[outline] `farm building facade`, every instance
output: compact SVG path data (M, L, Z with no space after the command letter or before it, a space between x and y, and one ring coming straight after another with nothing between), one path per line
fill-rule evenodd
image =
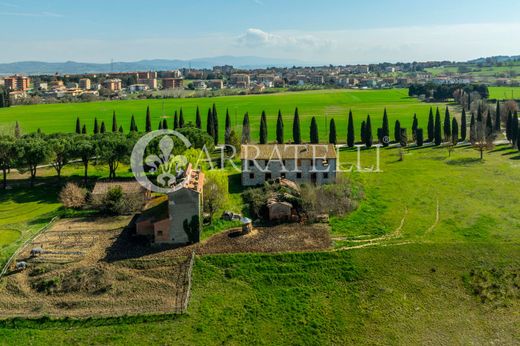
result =
M242 145L240 157L241 161L242 169L241 181L243 186L253 186L260 185L267 181L275 179L287 179L300 184L306 183L319 184L317 185L332 183L336 182L336 174L337 154L334 145L330 144L267 144L265 145Z

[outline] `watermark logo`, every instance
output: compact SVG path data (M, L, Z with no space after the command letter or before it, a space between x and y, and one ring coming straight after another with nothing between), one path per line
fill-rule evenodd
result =
M183 152L192 146L191 142L182 134L173 130L158 130L146 134L138 140L132 151L131 158L131 168L135 178L141 186L151 191L161 193L167 193L172 192L176 184L180 182L184 177L184 171L188 163L188 159L183 154L175 155L175 152ZM149 178L155 177L154 182Z

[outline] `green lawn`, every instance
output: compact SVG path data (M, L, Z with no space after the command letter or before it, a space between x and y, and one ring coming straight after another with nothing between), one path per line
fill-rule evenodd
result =
M384 108L387 108L391 125L399 118L403 127L410 127L414 113L416 112L421 122L426 126L429 107L437 105L422 103L414 98L409 98L407 89L393 89L389 90L333 90L279 93L275 94L206 98L150 100L141 100L23 106L0 109L0 127L5 130L13 127L18 120L24 132L36 131L39 127L43 132L74 132L76 117L80 117L82 123L86 123L88 131L92 131L95 117L106 122L107 128L111 128L112 112L116 111L118 122L128 132L131 116L135 114L139 129L144 130L146 106L150 106L153 128L157 128L160 117L165 114L171 118L175 110L183 108L185 120L194 122L196 106L200 106L203 126L205 126L208 108L215 102L218 111L220 128L220 139L224 136L225 109L229 109L232 123L240 131L244 113L249 111L251 123L252 138L257 141L261 112L265 110L268 117L269 139L274 141L277 113L280 108L284 117L286 138L292 138L292 121L295 107L299 108L303 139L308 138L311 116L319 116L318 124L321 138L326 141L328 132L328 120L335 118L339 138L346 137L347 118L349 109L353 111L356 123L356 132L358 137L361 123L370 112L374 128L381 123ZM170 129L173 125L173 119L168 118Z
M520 87L489 87L490 96L488 97L491 99L505 100L516 99L520 99Z

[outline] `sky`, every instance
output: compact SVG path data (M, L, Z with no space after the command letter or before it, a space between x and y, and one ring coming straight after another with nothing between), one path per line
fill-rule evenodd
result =
M53 62L72 61L89 62L134 61L144 59L190 59L228 55L268 57L319 64L345 64L411 61L446 60L463 61L484 56L503 55L520 55L520 0L483 1L479 0L394 1L372 0L359 1L345 0L142 0L100 0L81 1L59 0L0 0L0 63L19 61L44 61Z

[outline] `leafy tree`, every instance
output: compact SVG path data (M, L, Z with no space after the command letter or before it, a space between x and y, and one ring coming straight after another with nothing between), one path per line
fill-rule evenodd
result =
M464 108L462 109L461 122L461 129L460 133L461 141L466 141L467 135L467 123L466 112Z
M293 124L293 140L295 144L301 144L302 142L301 137L300 122L298 108L296 107L294 115Z
M213 138L206 133L206 132L188 124L188 125L183 128L178 129L178 132L185 136L191 143L193 148L198 149L202 149L205 145L209 152L213 151L214 147L214 143ZM183 147L180 144L179 147Z
M381 138L379 138L380 144L381 142L383 146L387 147L389 144L390 133L388 117L386 108L384 109L382 129L381 134ZM386 138L387 140L384 139Z
M174 116L173 125L173 129L176 130L179 128L179 124L178 115L177 111L175 111Z
M15 163L20 153L21 152L17 146L16 139L12 137L6 136L0 136L0 168L3 173L3 182L2 184L4 191L7 187L7 173Z
M100 133L102 134L106 133L106 127L104 121L101 122Z
M130 132L138 132L138 130L135 119L134 115L132 114L130 126Z
M424 136L423 132L424 132L422 128L418 128L416 131L416 142L418 147L422 147L424 142Z
M109 166L109 179L115 179L117 169L120 163L129 162L130 150L129 142L125 136L118 133L108 133L97 138L97 154L101 162L103 162Z
M146 113L146 120L145 129L147 133L152 131L151 118L149 107L148 105Z
M349 114L347 129L347 143L348 147L353 147L355 143L355 132L353 119L353 115L351 110L350 109Z
M441 118L440 113L438 107L436 111L435 122L435 132L434 141L436 146L438 146L442 143L441 126Z
M230 110L226 109L225 128L225 144L229 145L230 143L231 126L231 122L230 118L229 111Z
M53 135L48 138L49 154L50 163L56 171L59 181L61 178L61 172L63 168L69 161L73 157L73 153L71 139L68 135L58 134L57 135Z
M88 136L83 135L81 136L76 136L73 141L73 145L72 148L74 157L79 157L84 167L84 183L86 186L88 179L88 170L89 164L96 154L97 149L94 141Z
M501 112L500 103L498 100L497 102L495 118L495 125L494 129L497 133L501 131Z
M450 141L451 139L451 124L449 108L447 106L446 108L444 122L444 137L445 141Z
M194 215L191 219L192 220L185 219L183 222L183 228L187 234L189 243L194 244L194 243L198 243L200 240L201 226L200 222L200 218L198 215Z
M214 140L215 146L217 146L219 142L219 124L216 106L215 107L215 103L214 102L212 108L213 124L215 129L214 130Z
M242 136L241 143L244 144L248 144L251 142L250 133L250 127L249 116L247 112L246 112L243 119L242 132Z
M210 224L212 224L215 213L222 208L226 204L228 197L228 179L226 174L218 171L213 170L207 172L206 176L203 190L204 198L203 205L204 203L204 211L208 213L210 217Z
M17 167L21 172L30 171L30 186L33 188L38 166L44 163L50 154L48 143L39 135L25 135L18 140L16 144L19 149L20 156L18 158Z
M267 144L268 138L267 127L266 116L265 111L262 111L261 119L260 124L260 144Z
M118 128L116 116L116 113L117 112L113 111L112 128L112 132L117 132L118 130Z
M477 116L477 122L472 126L473 138L472 144L474 148L480 152L480 159L483 160L483 155L485 150L491 150L493 147L494 136L493 132L489 133L483 120L481 116L479 121Z
M181 106L179 113L179 128L183 128L185 126L185 122L183 114L183 110Z
M86 134L87 132L86 125L84 124L81 131L81 134Z
M399 120L396 120L394 130L394 139L396 143L400 143L401 141L401 125Z
M198 129L202 129L202 124L200 112L199 107L197 104L196 113L196 126Z
M454 146L455 145L458 143L459 132L459 128L457 120L455 117L453 117L451 127L451 140Z
M416 134L418 127L418 119L416 114L414 114L412 126L412 135L414 140L416 140Z
M76 126L75 130L76 134L80 134L81 132L81 126L79 117L77 117L76 122Z
M317 122L315 117L312 117L310 127L310 143L314 144L318 144L319 143L319 139L318 128Z
M366 125L365 132L365 143L367 148L369 148L372 146L373 142L373 138L371 122L370 115L367 115Z
M430 142L434 141L435 135L435 130L434 119L433 110L431 106L430 109L428 124L427 128L428 134L428 141Z
M93 132L94 134L98 134L99 132L99 127L97 118L96 117L94 121Z
M330 120L329 131L329 143L332 144L336 145L337 143L337 137L335 121L333 118Z
M231 129L229 139L229 144L237 150L237 152L240 152L240 145L241 143L239 138L235 130L233 129Z
M276 133L277 143L279 144L283 144L284 142L284 127L282 115L280 110L279 109L278 114L277 122Z

